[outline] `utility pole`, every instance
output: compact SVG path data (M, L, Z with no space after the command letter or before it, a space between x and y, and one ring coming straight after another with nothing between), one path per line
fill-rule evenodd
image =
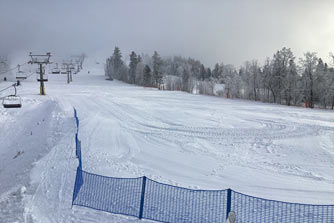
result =
M29 56L31 57L31 61L28 62L31 64L37 64L39 65L40 73L40 93L41 95L45 95L44 79L43 75L44 73L43 68L43 64L49 64L50 62L51 53L48 53L44 55L34 55L30 52Z

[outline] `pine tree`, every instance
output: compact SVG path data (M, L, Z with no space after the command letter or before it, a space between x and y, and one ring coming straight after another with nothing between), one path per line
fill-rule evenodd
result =
M212 77L218 80L221 76L221 71L220 67L218 63L216 63L214 69L212 71Z
M183 70L182 79L182 90L185 91L189 91L189 80L190 76L188 70L184 68Z
M144 78L143 82L144 86L148 87L151 86L152 86L152 76L150 67L147 64L144 68L143 72L144 74L143 78Z
M206 76L206 70L203 64L202 64L200 68L200 80L204 81Z
M139 62L138 58L135 52L133 50L132 53L130 55L129 73L129 83L133 84L135 83L136 73L137 66Z
M122 76L122 72L124 64L124 63L122 59L121 51L120 50L118 47L115 47L113 55L111 58L111 64L113 68L113 72L114 78L122 80L124 80L127 78L123 76L125 75L123 74Z
M212 77L212 73L210 68L207 68L206 75L206 79L210 79Z

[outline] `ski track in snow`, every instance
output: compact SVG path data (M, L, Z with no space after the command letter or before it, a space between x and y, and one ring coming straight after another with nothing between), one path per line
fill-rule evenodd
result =
M154 89L128 85L117 81L104 81L103 68L86 63L86 68L74 77L74 82L67 86L65 75L50 75L46 87L47 96L38 96L38 83L32 78L24 82L18 91L24 101L22 109L5 110L1 107L0 114L1 133L0 137L1 149L0 180L7 179L6 190L0 190L0 222L144 222L134 218L112 214L81 207L71 206L71 202L76 168L78 164L75 155L73 105L77 109L80 122L79 137L82 142L83 170L102 175L120 177L136 177L144 175L160 182L195 189L221 189L230 188L243 193L266 198L292 202L326 204L334 203L334 115L333 111L315 110L239 100L231 100L215 97L194 95L181 92L158 91ZM29 138L30 131L43 135L39 140ZM19 178L13 178L12 171L17 171ZM20 159L19 165L12 163Z

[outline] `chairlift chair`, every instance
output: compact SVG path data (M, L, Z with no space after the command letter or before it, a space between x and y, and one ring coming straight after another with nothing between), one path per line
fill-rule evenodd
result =
M55 64L57 65L53 68L52 69L51 73L54 74L60 74L60 69L58 67L58 63Z
M56 68L53 68L52 70L52 74L60 74L60 69Z
M4 108L21 108L22 106L22 101L21 97L16 95L17 91L16 93L16 84L13 85L13 86L15 90L15 94L6 96L5 98L4 96L2 103Z
M16 79L19 80L23 80L27 79L27 74L26 73L22 71L18 71L16 74Z
M20 70L20 65L16 66L18 67L18 71L16 73L16 79L18 80L22 80L27 79L27 74L24 72Z
M3 102L2 103L4 108L21 108L22 106L22 102L21 97L14 95L9 95L3 98Z

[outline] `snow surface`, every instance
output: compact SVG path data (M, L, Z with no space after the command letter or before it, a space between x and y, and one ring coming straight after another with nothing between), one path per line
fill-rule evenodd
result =
M217 97L196 95L182 92L161 91L130 85L117 81L104 81L103 64L97 64L92 60L85 63L85 67L81 72L74 76L72 84L66 84L66 75L50 74L46 87L47 96L39 96L39 85L34 76L27 80L18 89L23 105L21 109L0 109L0 222L142 222L135 218L112 214L71 205L77 163L74 146L75 123L73 116L73 106L77 109L80 122L79 138L82 142L83 170L102 175L120 177L136 177L145 175L150 178L165 183L195 189L222 189L231 188L242 193L265 198L293 202L321 204L334 204L334 112L330 111L283 106L250 101L225 99ZM5 82L0 82L0 89L9 85ZM12 92L8 89L0 97Z

